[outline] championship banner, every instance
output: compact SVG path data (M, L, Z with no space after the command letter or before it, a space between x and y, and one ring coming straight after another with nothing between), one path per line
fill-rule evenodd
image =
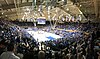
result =
M34 0L33 1L32 5L35 11L36 11L36 6L37 8L36 3L38 1Z

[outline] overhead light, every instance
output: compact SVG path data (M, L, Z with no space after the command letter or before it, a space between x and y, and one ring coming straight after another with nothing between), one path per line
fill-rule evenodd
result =
M25 15L27 15L27 12L25 12Z
M42 15L43 16L44 16L43 12Z
M48 18L50 18L50 15L48 15Z
M80 7L82 6L81 4Z
M51 8L51 6L48 6L48 10L52 9Z
M57 12L58 12L57 8L56 11Z
M25 14L22 18L23 21L25 16Z
M65 0L61 0L63 1Z
M67 11L69 11L69 8L67 8Z
M39 5L39 7L38 11L42 11L42 5Z
M2 11L2 16L4 14Z
M25 10L29 11L31 9L28 8Z
M80 14L83 14L81 11Z

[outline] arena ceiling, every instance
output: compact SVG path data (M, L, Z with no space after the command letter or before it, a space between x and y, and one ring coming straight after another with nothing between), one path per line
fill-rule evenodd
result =
M100 3L99 5L100 0L5 0L0 0L0 17L7 17L12 20L18 19L29 18L36 18L41 17L50 18L48 17L52 18L50 17L54 18L54 17L58 19L59 19L63 16L65 17L67 15L77 16L81 14L83 19L88 18L90 18L95 19L100 18L100 7L99 9L100 5ZM50 6L50 8L48 8L46 7ZM36 3L33 2L37 1L36 2ZM66 1L68 2L66 3L65 1ZM72 4L75 3L74 5ZM49 11L47 10L50 9ZM41 9L42 7L42 11Z

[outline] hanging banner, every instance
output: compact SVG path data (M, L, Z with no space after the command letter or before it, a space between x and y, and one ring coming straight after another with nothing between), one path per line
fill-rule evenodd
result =
M36 11L36 6L37 8L36 3L38 1L34 0L33 1L32 5L34 10Z

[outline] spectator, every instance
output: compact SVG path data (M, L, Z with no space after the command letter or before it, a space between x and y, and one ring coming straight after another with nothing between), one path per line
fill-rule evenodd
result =
M40 50L38 54L38 59L45 59L45 52L41 50Z
M21 59L14 54L15 50L15 45L11 43L9 45L8 43L7 50L7 51L2 53L0 57L0 59Z
M5 50L6 52L6 47L7 43L6 40L1 40L0 43L0 56Z

